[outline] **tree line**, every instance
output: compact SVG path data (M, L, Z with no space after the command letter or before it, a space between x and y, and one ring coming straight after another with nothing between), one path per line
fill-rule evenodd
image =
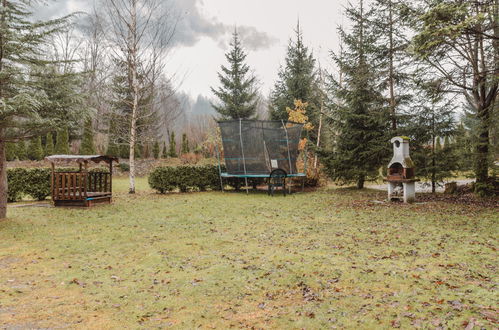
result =
M338 183L355 183L360 188L368 181L376 178L390 156L388 141L393 135L406 135L412 138L412 154L420 175L437 183L457 169L475 173L477 191L484 194L491 190L492 164L497 156L497 104L499 52L498 0L375 0L368 3L359 0L344 9L349 25L337 28L341 39L340 51L330 56L338 72L327 72L320 67L304 40L302 27L297 23L295 36L289 42L285 58L267 102L262 102L255 77L246 61L246 53L236 30L226 59L229 65L221 67L219 87L211 89L218 100L213 105L221 118L252 118L257 116L286 121L297 100L304 106L310 123L309 146L319 157L325 172ZM178 150L171 125L181 116L181 101L176 94L172 78L164 68L179 18L162 0L103 0L99 9L76 21L77 14L46 21L34 21L31 1L3 0L0 6L0 218L6 215L6 157L15 153L35 159L48 152L54 142L54 150L66 153L69 141L81 140L80 153L111 153L129 158L130 168L130 194L135 191L135 159L147 148L148 154L174 156ZM209 150L215 138L212 134L206 134ZM262 114L261 105L268 102L267 112Z
M377 0L370 2L360 0L345 7L347 27L339 26L338 31L341 40L340 51L331 53L331 61L339 71L331 73L323 71L304 42L301 26L297 24L295 37L289 42L285 60L269 97L268 118L276 120L287 120L296 100L308 105L306 110L312 129L308 131L310 148L318 155L327 175L340 184L355 183L359 189L363 187L365 182L378 179L391 154L390 138L399 135L411 137L411 155L416 164L417 175L429 180L434 192L438 183L460 171L473 174L476 180L475 190L484 196L494 190L498 144L497 100L499 78L499 6L497 0L466 1L462 0ZM219 100L214 106L222 118L256 118L257 85L245 60L246 54L235 31L230 51L226 55L228 66L223 66L219 75L221 87L212 90Z

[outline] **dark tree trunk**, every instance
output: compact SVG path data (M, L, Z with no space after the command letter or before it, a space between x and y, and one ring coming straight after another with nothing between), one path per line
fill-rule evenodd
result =
M5 149L6 145L5 141L1 139L2 135L1 128L0 130L0 219L6 218L7 214L7 171L6 156Z
M478 191L483 190L488 180L489 159L489 124L490 118L488 109L482 109L478 111L478 117L480 121L480 130L478 138L478 142L476 148L475 170L476 180Z
M357 181L357 189L363 189L364 187L365 180L365 176L364 175L360 175Z

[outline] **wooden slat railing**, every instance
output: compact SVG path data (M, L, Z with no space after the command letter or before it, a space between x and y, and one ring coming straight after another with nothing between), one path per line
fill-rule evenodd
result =
M111 192L112 187L111 174L102 172L55 172L54 174L52 187L54 199L59 200L80 200L88 198L88 192Z
M52 186L54 199L59 200L80 200L86 198L87 194L87 190L85 189L87 180L87 173L83 172L55 172L53 178L53 184Z
M88 191L97 192L111 192L111 174L106 172L91 172L89 173L88 174Z

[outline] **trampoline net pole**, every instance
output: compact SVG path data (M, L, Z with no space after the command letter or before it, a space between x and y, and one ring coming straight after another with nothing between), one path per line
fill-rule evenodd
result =
M240 138L241 152L243 160L243 166L245 177L246 192L248 195L248 185L246 165L244 151L244 147L242 135L242 120L240 117L239 122L239 132Z
M220 182L221 187L221 191L224 192L223 185L222 173L221 168L221 160L219 149L217 144L216 143L215 148L216 152L218 161L218 166Z
M287 174L293 174L293 172L291 160L290 150L289 145L289 141L288 132L283 120L281 120L282 125L284 129L286 137L287 149L288 158L289 168L289 173Z

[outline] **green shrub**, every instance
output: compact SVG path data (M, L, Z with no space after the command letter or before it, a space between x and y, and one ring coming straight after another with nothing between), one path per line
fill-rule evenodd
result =
M208 189L215 190L220 190L220 184L218 170L218 166L214 165L207 165L203 166L188 166L166 167L159 167L153 170L149 176L149 186L161 193L164 193L178 189L180 192L195 191L204 191Z
M50 187L51 173L50 169L42 168L35 168L33 169L27 169L25 179L27 184L24 188L24 193L38 200L44 200L51 194Z
M11 202L19 201L24 195L28 195L37 200L43 200L50 195L50 185L51 171L47 168L36 168L32 169L22 168L13 168L7 170L8 192L8 201Z
M130 168L129 164L127 163L119 163L118 166L120 170L120 171L125 172L129 172Z

